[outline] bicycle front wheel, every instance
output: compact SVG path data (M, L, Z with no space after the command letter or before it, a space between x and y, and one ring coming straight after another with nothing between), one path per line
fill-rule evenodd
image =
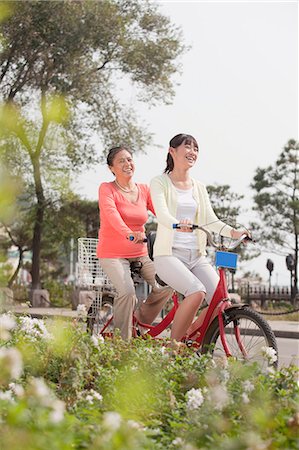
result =
M278 363L278 353L276 339L274 334L269 325L260 314L247 307L228 309L224 311L223 316L225 336L231 355L236 359L251 362L257 362L263 368L270 366L277 367ZM210 326L203 342L202 349L203 353L212 352L214 359L227 357L221 341L218 317L216 317ZM269 350L269 347L276 351Z

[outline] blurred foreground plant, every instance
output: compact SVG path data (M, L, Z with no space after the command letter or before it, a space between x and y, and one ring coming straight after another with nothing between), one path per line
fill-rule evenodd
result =
M47 449L51 441L51 449L78 448L122 450L201 449L245 450L254 449L294 449L298 447L298 401L299 397L298 368L293 366L261 373L259 367L226 360L216 362L206 355L198 357L188 348L184 354L177 354L169 350L166 341L135 339L128 343L116 337L112 340L104 340L100 337L87 335L82 329L82 321L44 321L28 318L15 318L10 314L0 316L0 322L6 331L2 336L0 351L0 430L5 448L17 448L16 440L23 436L25 449Z

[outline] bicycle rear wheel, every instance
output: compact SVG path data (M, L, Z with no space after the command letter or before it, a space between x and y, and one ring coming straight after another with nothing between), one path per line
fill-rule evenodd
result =
M277 367L278 361L268 360L265 354L265 350L269 347L273 348L278 355L276 339L274 334L269 325L260 314L247 307L239 307L241 308L228 309L224 311L223 316L225 335L228 346L232 355L236 359L251 362L257 362L263 368L270 366ZM203 353L212 352L214 359L227 357L221 341L220 334L218 317L217 316L211 324L203 341L202 350ZM236 334L240 336L238 340Z
M92 334L99 334L105 325L111 318L113 314L113 297L103 294L102 298L98 298L94 300L88 311L86 320L87 330L89 332ZM106 334L113 334L113 320L105 330Z

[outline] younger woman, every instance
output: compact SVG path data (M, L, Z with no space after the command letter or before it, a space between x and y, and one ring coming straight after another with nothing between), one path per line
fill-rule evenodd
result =
M189 134L179 134L171 139L167 157L167 165L163 175L155 177L151 182L151 195L155 210L158 223L157 235L154 247L154 262L157 274L162 280L185 297L175 316L171 331L171 338L179 342L191 324L204 298L210 303L219 280L219 276L206 258L206 234L200 230L192 231L188 225L195 224L200 225L223 236L237 239L247 231L238 231L218 219L211 206L207 191L204 185L190 176L190 170L197 161L199 149L196 139ZM182 228L174 231L173 224L181 224Z

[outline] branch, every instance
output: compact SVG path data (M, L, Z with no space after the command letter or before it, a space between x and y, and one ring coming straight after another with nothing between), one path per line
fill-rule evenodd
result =
M40 155L43 144L47 130L49 125L49 121L46 119L45 110L45 104L46 98L44 92L42 92L41 105L41 109L43 118L43 122L39 135L38 140L35 151L35 156L38 158Z
M15 240L7 226L2 222L1 222L4 227L4 228L13 244L14 245L19 248L19 245Z

